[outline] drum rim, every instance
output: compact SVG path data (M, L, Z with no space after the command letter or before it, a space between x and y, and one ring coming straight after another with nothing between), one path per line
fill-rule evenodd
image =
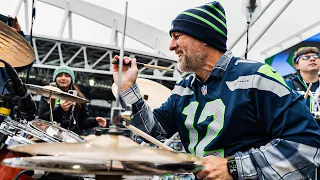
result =
M86 142L86 140L84 138L77 134L71 131L64 128L58 126L58 125L48 121L41 119L34 119L36 120L29 121L28 124L31 128L34 128L42 132L42 133L46 133L46 132L36 127L31 123L35 122L39 122L42 123L47 124L56 128L63 131L63 132L67 132L70 136L76 140L78 141L76 142ZM63 139L56 137L52 137L62 142L64 142Z

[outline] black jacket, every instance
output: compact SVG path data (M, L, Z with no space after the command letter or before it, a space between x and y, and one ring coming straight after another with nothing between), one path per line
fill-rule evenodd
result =
M70 119L71 110L71 106L69 110L70 111L65 112L62 108L60 104L58 104L53 107L53 120L61 124L61 127L72 131L78 134L79 135L81 135L81 130L84 129L92 128L98 126L98 124L96 120L96 118L90 117L89 116L88 108L87 104L83 104L81 108L77 106L75 107L73 115L75 121L75 125L73 119ZM39 103L38 113L39 115L39 119L50 121L50 108L49 99L45 97L41 97L41 99Z

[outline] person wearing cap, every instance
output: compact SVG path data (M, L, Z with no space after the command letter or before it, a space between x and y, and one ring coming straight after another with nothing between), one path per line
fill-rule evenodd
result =
M39 111L38 109L39 118L45 120L50 121L50 103L52 103L53 111L52 109L53 116L53 120L61 124L61 127L68 129L80 135L82 129L86 129L91 128L98 126L106 127L106 121L103 117L99 117L93 118L94 117L89 117L88 108L86 104L82 104L76 103L74 109L72 107L74 103L70 101L59 100L57 99L51 102L45 97L41 97L39 104ZM77 86L74 84L75 80L75 75L73 71L70 67L66 66L61 66L55 70L53 76L53 80L56 84L62 91L67 92L70 90L75 90L78 96L85 98Z
M289 88L282 77L269 65L258 62L235 57L226 47L227 35L227 29L225 11L218 1L213 2L194 8L186 10L178 15L172 22L170 32L171 40L169 49L178 55L177 66L179 71L193 73L176 83L171 95L160 107L152 112L143 99L136 83L138 72L136 60L124 57L124 64L131 62L131 66L123 66L120 88L120 100L123 108L125 104L132 104L133 110L132 124L147 133L158 139L169 138L178 131L182 144L187 152L200 157L205 157L201 163L206 168L195 174L197 179L301 179L317 167L320 161L320 129L309 112L303 98ZM117 84L119 76L119 65L113 65L113 78Z

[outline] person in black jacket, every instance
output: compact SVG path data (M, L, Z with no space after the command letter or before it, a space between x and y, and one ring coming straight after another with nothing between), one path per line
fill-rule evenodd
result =
M312 85L306 101L307 106L309 107L311 112L316 111L320 111L317 106L313 103L314 98L313 97L320 85L319 82L320 82L318 72L319 74L320 66L320 52L318 48L316 47L300 47L295 53L292 61L297 71L296 73L287 80L286 81L289 87L295 90L303 95L305 95L306 92L311 82L313 84ZM317 123L320 124L320 122Z
M45 97L41 97L39 105L39 118L45 120L50 121L50 103L54 109L52 110L53 116L53 120L61 124L61 128L62 127L69 130L81 135L81 130L91 128L98 126L106 127L106 121L103 117L99 117L93 118L94 117L89 117L88 108L86 104L81 104L63 100L53 99L49 102L49 99ZM78 96L85 98L79 89L74 83L75 81L75 77L74 73L70 67L66 66L61 66L55 70L53 76L53 80L56 84L62 91L67 92L71 90L75 90Z

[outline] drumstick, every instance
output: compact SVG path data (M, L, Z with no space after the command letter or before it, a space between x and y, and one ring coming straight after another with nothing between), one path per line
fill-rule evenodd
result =
M304 96L305 99L307 99L309 93L312 85L312 83L310 83L308 88Z
M149 135L137 128L131 125L126 125L125 121L123 124L123 125L134 133L146 139L156 145L160 147L165 150L174 151L173 149L166 145L162 143L156 139Z
M141 63L137 62L137 67L140 68L144 68L142 67L153 69L163 70L170 71L174 71L173 69L167 68L165 67L152 65L146 64ZM119 64L119 60L117 59L113 59L112 62L112 64ZM127 63L129 64L124 64L122 65L131 66L131 62Z

